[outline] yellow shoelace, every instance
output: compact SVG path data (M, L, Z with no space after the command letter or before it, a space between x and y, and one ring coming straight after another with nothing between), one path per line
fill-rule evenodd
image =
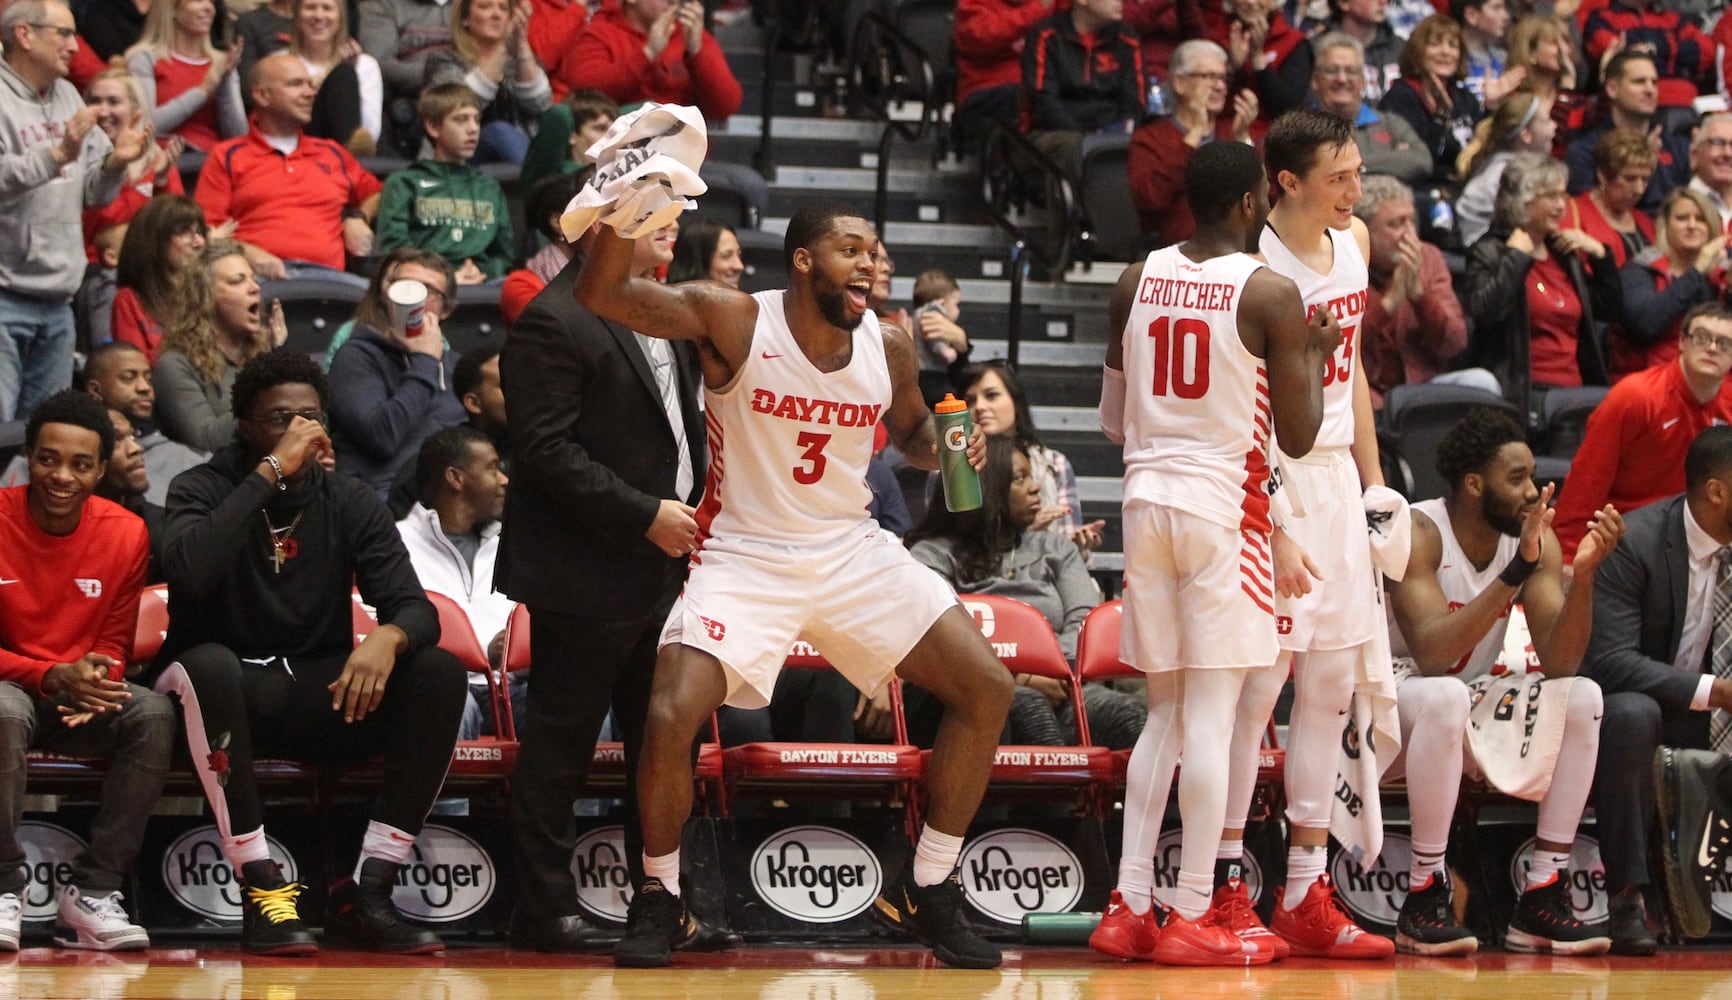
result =
M276 889L261 889L249 887L245 890L249 899L257 905L261 913L272 923L282 923L298 919L297 899L304 886L298 883L291 883Z

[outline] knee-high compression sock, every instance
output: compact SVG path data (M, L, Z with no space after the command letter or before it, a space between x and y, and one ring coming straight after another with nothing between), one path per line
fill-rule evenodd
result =
M1183 726L1180 709L1184 681L1179 670L1149 674L1147 679L1148 719L1132 752L1127 771L1127 786L1124 807L1124 832L1117 888L1124 903L1139 915L1148 913L1152 903L1153 859L1183 740Z

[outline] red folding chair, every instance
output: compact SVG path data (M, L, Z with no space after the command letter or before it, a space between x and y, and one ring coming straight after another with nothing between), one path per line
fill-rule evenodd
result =
M166 584L142 589L140 596L139 614L137 620L127 673L131 676L155 659L160 651L166 636L169 621L168 614Z
M440 648L452 654L472 673L485 676L494 735L459 741L454 751L450 774L456 776L508 778L514 766L518 747L516 740L503 735L502 685L493 669L466 613L450 597L430 590L427 595L439 615L441 629Z

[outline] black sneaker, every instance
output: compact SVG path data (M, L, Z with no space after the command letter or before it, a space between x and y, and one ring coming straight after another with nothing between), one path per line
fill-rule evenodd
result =
M672 948L675 942L684 940L693 933L691 919L682 896L671 894L659 878L646 878L630 904L625 934L614 948L615 966L630 968L660 968L670 965Z
M298 916L298 899L305 886L300 883L287 883L275 861L266 860L246 863L241 871L242 907L241 947L248 953L277 956L307 956L318 952L317 941Z
M1405 953L1437 957L1469 956L1477 952L1479 941L1473 933L1460 925L1454 912L1451 885L1446 871L1441 870L1432 874L1423 887L1410 890L1398 915L1396 942L1397 949Z
M387 953L411 955L436 953L444 950L443 941L432 932L404 921L391 899L399 865L377 858L367 858L361 865L358 880L343 879L330 894L325 927L328 933L365 949Z
M1567 871L1561 871L1546 885L1526 889L1519 899L1509 924L1505 944L1510 951L1581 956L1603 955L1610 950L1612 943L1607 922L1586 923L1575 918Z
M875 900L873 912L880 923L929 945L940 962L953 967L979 969L998 968L1002 961L1000 949L980 936L971 926L965 910L959 874L954 871L943 881L928 887L916 886L910 867L902 877Z
M1611 943L1610 952L1615 955L1636 956L1651 956L1657 951L1658 943L1649 927L1643 901L1641 887L1631 886L1610 894L1608 932Z
M1660 747L1654 756L1655 784L1662 817L1663 859L1676 919L1685 935L1700 939L1709 932L1712 920L1710 901L1714 876L1721 870L1723 857L1732 843L1732 805L1719 794L1718 783L1726 758L1722 755L1706 751Z

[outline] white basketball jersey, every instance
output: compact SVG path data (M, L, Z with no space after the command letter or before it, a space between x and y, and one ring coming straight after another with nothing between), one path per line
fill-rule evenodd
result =
M1349 448L1354 438L1352 396L1354 351L1367 301L1368 267L1351 230L1325 229L1334 247L1334 264L1327 275L1312 270L1292 254L1272 227L1266 227L1260 237L1260 249L1272 270L1296 282L1309 318L1325 307L1334 314L1341 328L1342 342L1326 368L1323 376L1324 416L1313 446L1315 451Z
M1488 587L1515 557L1520 543L1519 538L1500 536L1495 555L1484 569L1476 569L1460 549L1453 531L1446 503L1443 499L1430 499L1412 505L1412 510L1424 513L1436 526L1442 538L1441 557L1436 577L1452 612L1468 604ZM1491 672L1504 649L1512 601L1503 608L1497 621L1471 652L1449 668L1448 674L1468 682ZM1392 633L1392 647L1397 655L1407 655L1406 641L1396 628Z
M1268 446L1272 423L1265 363L1245 349L1237 328L1237 312L1248 279L1262 264L1247 254L1235 253L1196 263L1172 246L1148 254L1124 332L1124 368L1127 385L1124 418L1125 497L1173 506L1235 529L1268 530Z
M749 540L788 545L816 544L836 539L867 523L871 492L865 480L876 426L892 397L892 387L877 317L869 311L853 333L852 355L847 365L835 372L821 372L810 362L788 328L781 289L756 293L758 315L749 355L724 390L704 389L710 463L704 496L697 513L699 547L696 562L707 540Z

